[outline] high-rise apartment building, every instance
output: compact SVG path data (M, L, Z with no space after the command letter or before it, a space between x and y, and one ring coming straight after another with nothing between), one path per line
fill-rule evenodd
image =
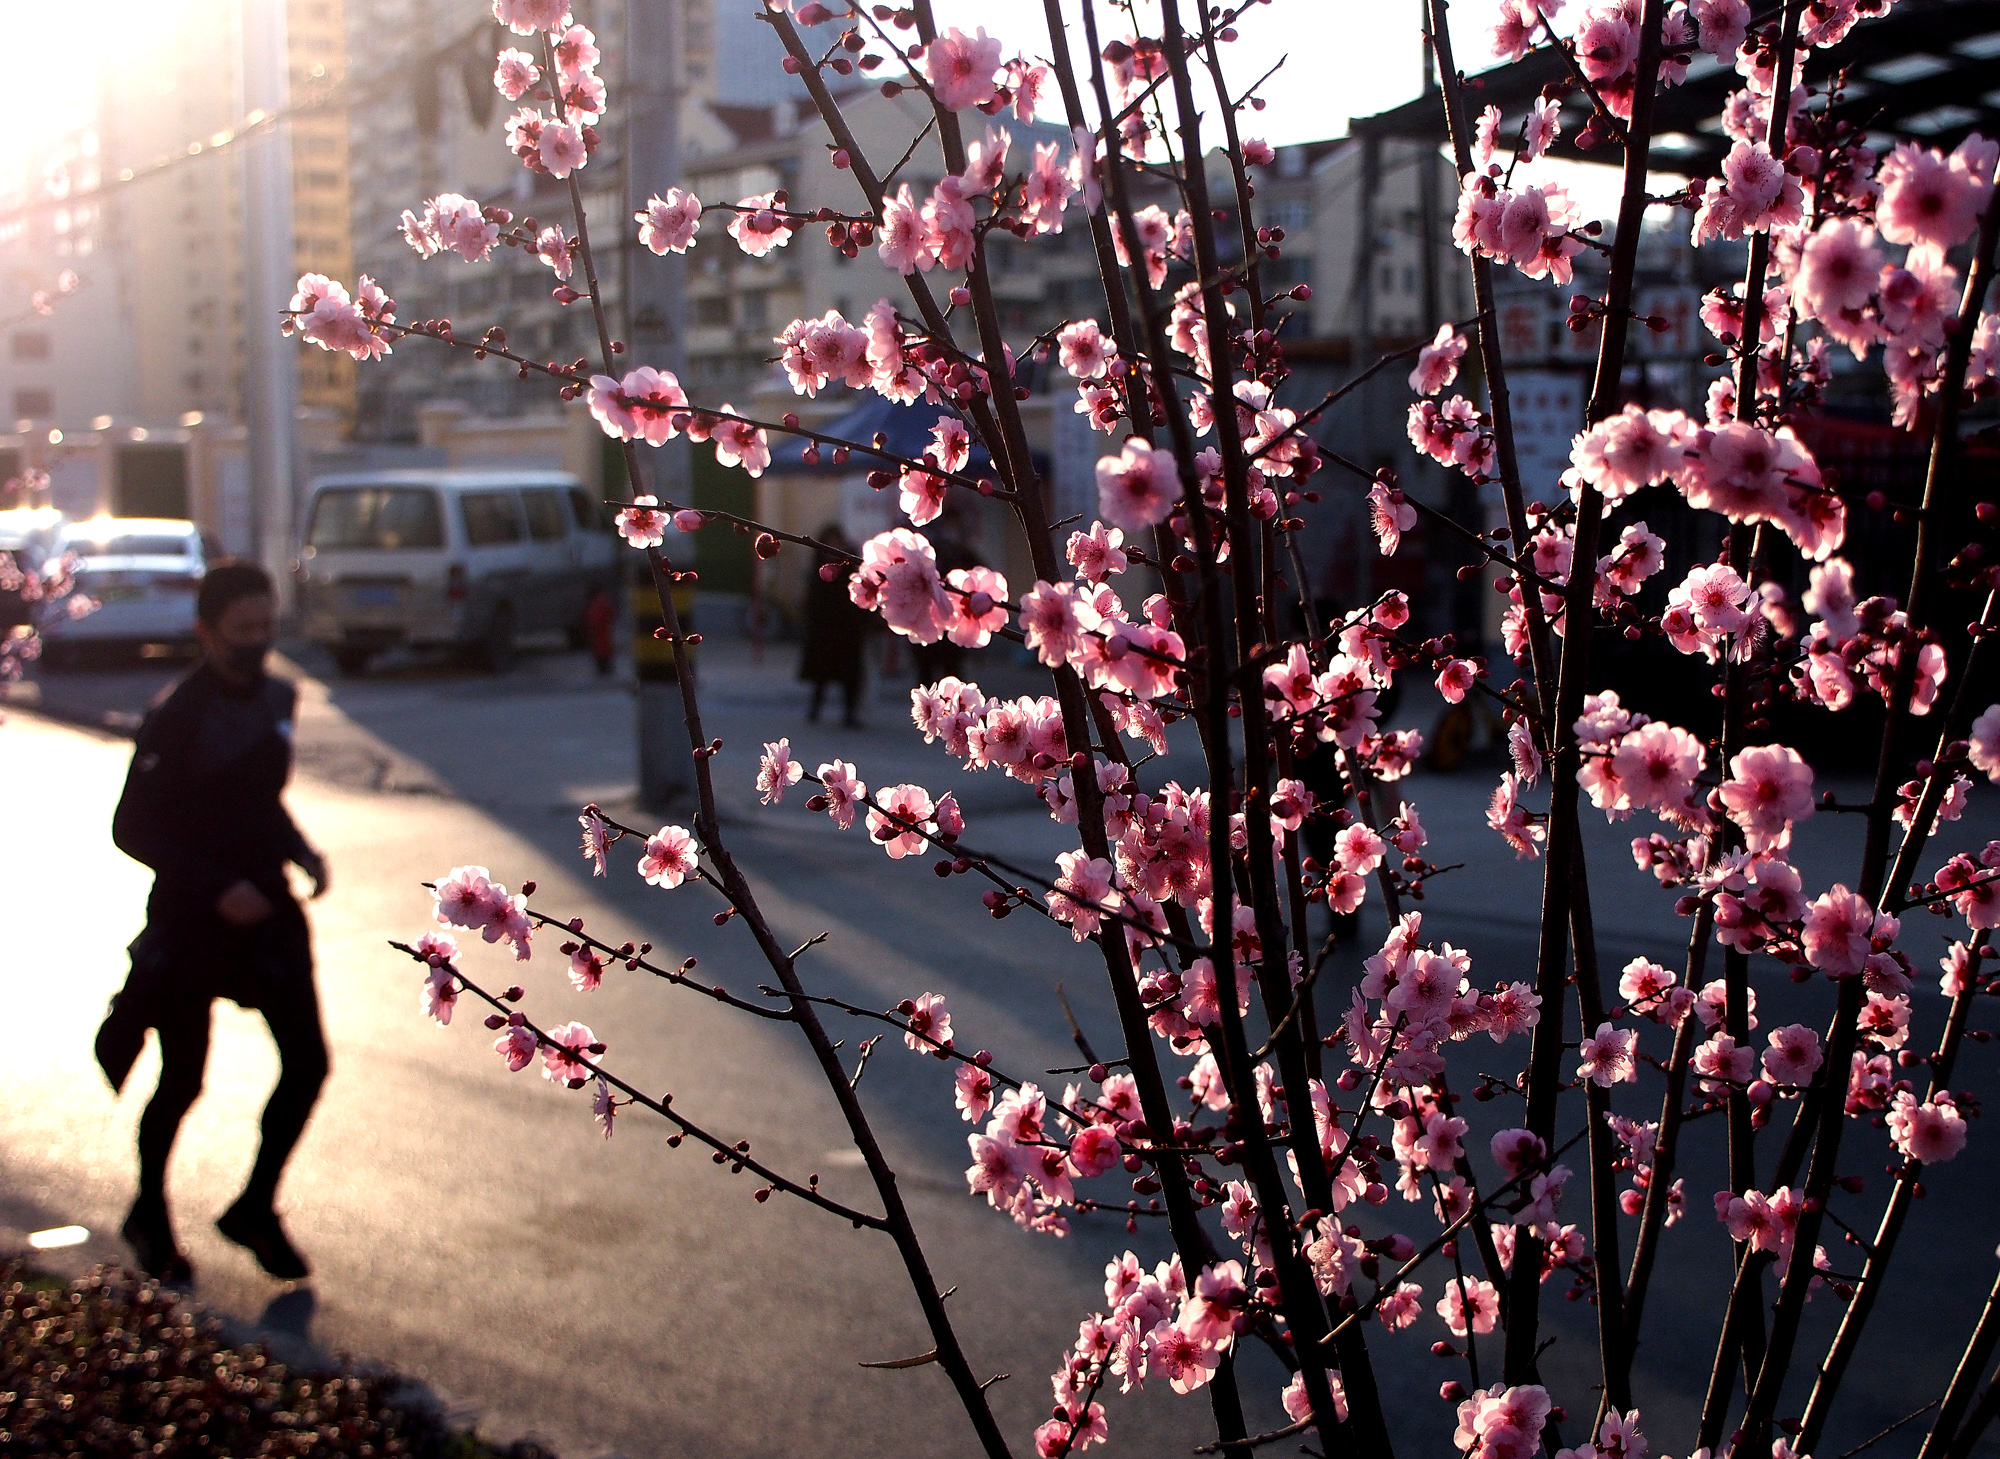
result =
M285 299L245 300L240 131L244 129L237 42L242 5L273 2L285 6L294 112L283 124L290 141L294 250L299 269L351 275L346 122L339 91L346 58L344 0L168 0L123 12L120 26L90 43L95 76L73 76L68 105L55 119L40 118L0 166L0 421L75 432L101 423L158 433L193 415L233 422L243 418L243 329L260 314L276 329ZM352 411L353 375L349 362L320 351L296 355L302 407L346 417ZM31 312L30 295L51 290L66 270L77 284L46 316Z

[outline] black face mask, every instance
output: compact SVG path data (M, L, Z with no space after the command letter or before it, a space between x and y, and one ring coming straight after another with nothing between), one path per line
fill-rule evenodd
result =
M230 673L239 678L252 681L260 679L264 673L266 659L274 644L268 641L260 641L230 647L223 658Z

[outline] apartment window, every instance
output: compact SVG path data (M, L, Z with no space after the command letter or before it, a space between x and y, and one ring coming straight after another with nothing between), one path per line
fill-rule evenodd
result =
M54 414L53 392L37 388L19 388L14 391L14 413L16 417L47 418Z
M697 325L707 327L727 326L730 321L729 300L725 297L705 297L697 300L695 304L695 316Z
M48 334L38 331L19 331L12 336L12 355L17 360L48 360L51 356L51 341Z

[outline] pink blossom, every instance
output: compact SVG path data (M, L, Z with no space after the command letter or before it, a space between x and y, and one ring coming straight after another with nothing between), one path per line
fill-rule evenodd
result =
M501 50L497 56L497 64L493 79L496 87L509 102L516 101L539 81L541 72L528 53L509 47Z
M442 1026L449 1025L461 987L449 960L430 967L427 971L420 998L421 1011Z
M1436 677L1436 686L1440 694L1448 703L1455 704L1463 702L1466 694L1476 682L1476 665L1466 660L1453 658L1448 660Z
M1497 105L1488 104L1483 110L1476 124L1472 154L1475 167L1483 169L1492 163L1498 144L1498 134L1502 116L1501 110ZM1425 394L1432 393L1428 391L1419 391Z
M765 742L755 783L762 803L769 804L782 802L785 790L803 777L804 767L792 758L788 738L782 738L775 742Z
M593 1050L601 1051L597 1038L587 1026L577 1022L569 1022L549 1029L542 1050L544 1078L561 1083L584 1080L590 1076L591 1070L583 1064L578 1056L595 1056Z
M1510 771L1504 775L1489 801L1487 820L1489 827L1499 832L1514 849L1518 860L1538 856L1537 844L1545 838L1544 826L1530 820L1526 809L1519 804L1520 777Z
M994 75L1000 66L1002 41L988 37L982 25L971 37L955 27L945 31L924 50L922 66L938 104L947 110L956 111L985 104L993 99L996 89Z
M1802 195L1799 181L1763 143L1737 141L1722 163L1722 175L1736 226L1746 232L1763 232L1774 226L1799 223L1802 215Z
M554 33L569 25L571 17L567 0L493 0L492 11L494 18L518 35L532 35L543 32Z
M607 1140L612 1138L617 1104L610 1084L601 1074L593 1082L592 1108L593 1117Z
M1082 579L1094 583L1127 570L1130 561L1123 547L1126 535L1117 527L1108 527L1100 521L1093 522L1089 532L1077 531L1072 533L1067 543L1066 557Z
M1204 1344L1185 1331L1163 1320L1153 1328L1146 1339L1149 1371L1166 1376L1173 1391L1179 1394L1194 1392L1208 1383L1219 1366L1223 1353L1220 1347Z
M1803 318L1823 319L1862 309L1873 295L1883 264L1882 254L1874 244L1874 230L1851 219L1835 219L1824 224L1804 242L1792 290Z
M2000 783L2000 704L1991 705L1973 721L1968 735L1969 757L1973 766L1986 774L1996 783Z
M1921 1103L1907 1089L1897 1093L1886 1117L1896 1148L1909 1158L1928 1165L1950 1160L1964 1149L1968 1133L1966 1121L1949 1096Z
M1111 862L1077 851L1060 853L1057 858L1061 872L1047 898L1050 917L1070 927L1073 939L1080 942L1098 930L1103 912L1116 909L1117 901L1114 894L1115 872Z
M461 866L454 869L435 885L433 915L438 924L482 931L503 915L507 902L506 888L489 881L486 868L478 866Z
M1541 98L1531 104L1526 119L1520 155L1521 162L1532 162L1540 158L1561 134L1560 118L1561 104L1557 98Z
M592 413L607 436L622 440L641 439L658 446L682 433L674 420L684 417L690 403L675 374L640 365L619 380L605 375L592 375L587 399Z
M1589 11L1575 38L1574 44L1579 67L1591 81L1603 83L1616 82L1625 76L1636 62L1639 44L1638 25L1628 12L1617 6L1605 6Z
M1416 528L1417 511L1400 492L1377 480L1368 491L1371 527L1377 538L1381 556L1393 556L1400 546L1401 535Z
M667 889L674 889L697 872L699 865L699 848L692 834L683 827L668 825L649 837L638 863L638 871L645 882Z
M858 810L867 800L867 786L855 777L855 767L849 762L837 760L820 765L817 772L828 814L838 828L843 830L851 828Z
M1019 613L1025 644L1047 665L1054 668L1077 654L1084 636L1098 626L1099 614L1073 583L1038 583L1020 599Z
M914 784L898 784L881 791L867 813L866 826L870 838L880 844L892 860L923 853L927 845L926 833L934 833L937 828L932 818L937 808L926 790Z
M741 198L726 230L746 255L757 258L789 243L795 223L777 211L784 206L775 192Z
M640 224L639 237L641 243L658 256L670 252L685 253L692 245L700 227L702 203L695 193L671 186L665 194L651 197L644 211L634 215Z
M1761 851L1787 845L1792 824L1813 814L1812 770L1794 750L1780 744L1751 747L1734 756L1729 765L1731 777L1720 787L1720 795L1731 819L1744 830L1751 851Z
M1607 502L1616 502L1642 488L1665 481L1680 469L1695 428L1679 411L1647 410L1630 404L1620 414L1608 418L1575 437L1570 458L1581 480L1597 487Z
M1948 159L1941 152L1912 143L1899 143L1881 165L1878 175L1882 193L1876 216L1883 237L1892 243L1929 244L1947 250L1970 236L1991 186L1992 158L1972 145L1980 140L1975 134Z
M1699 27L1701 48L1723 61L1731 61L1745 38L1752 13L1746 0L1690 0L1690 13Z
M1833 978L1850 977L1862 972L1872 951L1871 937L1875 922L1875 910L1864 898L1837 883L1830 890L1807 906L1801 939L1808 963Z
M937 519L942 513L950 484L944 477L919 469L905 469L899 479L898 505L913 526L922 527Z
M1577 1074L1606 1089L1616 1083L1634 1080L1637 1076L1636 1030L1614 1030L1609 1023L1600 1023L1594 1035L1583 1038L1578 1046L1581 1059Z
M422 258L444 251L456 252L467 262L482 262L498 242L499 226L487 219L477 201L458 194L444 193L427 200L421 218L405 209L402 221L405 237Z
M1099 459L1095 467L1100 517L1134 537L1141 534L1166 518L1181 496L1173 461L1163 453L1158 453L1140 437L1128 438L1119 457Z
M974 231L976 215L961 179L956 176L946 176L939 181L924 204L922 215L925 237L924 247L935 257L938 264L948 269L964 268L970 263L975 242Z
M1733 1036L1726 1033L1718 1033L1697 1047L1690 1061L1690 1067L1700 1076L1703 1089L1712 1093L1726 1086L1744 1087L1750 1082L1755 1066L1754 1051L1747 1047L1739 1047Z
M394 321L391 302L366 274L358 279L359 302L351 298L343 285L315 272L301 275L289 304L299 336L331 352L345 352L358 361L370 360L392 352L389 340L372 326Z
M975 1064L962 1064L954 1077L954 1098L962 1118L975 1123L984 1118L991 1105L993 1084L991 1076L985 1069Z
M566 280L572 272L571 240L561 227L552 226L542 230L537 236L535 246L535 255L550 267L559 280Z
M1069 200L1078 186L1072 167L1060 160L1060 143L1036 143L1033 164L1023 185L1021 201L1023 218L1037 235L1062 232L1064 214Z
M923 1053L932 1053L941 1045L948 1048L952 1042L951 1018L942 995L926 992L913 1001L905 1014L907 1026L904 1035L905 1045L912 1050Z
M1445 1295L1436 1305L1436 1311L1453 1334L1462 1337L1468 1334L1483 1335L1494 1331L1499 1313L1498 1290L1489 1282L1479 1278L1465 1277L1446 1282Z
M620 510L615 516L615 526L621 538L631 546L642 550L659 546L663 542L666 520L665 514L655 509L659 502L652 495L640 495L634 499L633 504Z
M579 944L570 956L568 976L572 986L581 992L592 992L600 985L607 963L590 946Z
M905 528L894 528L863 543L861 566L849 580L849 595L857 605L870 610L880 609L889 628L920 644L936 643L953 613L936 568L934 552L926 538Z
M1092 380L1102 378L1116 357L1116 346L1104 336L1096 319L1086 319L1066 326L1058 334L1059 360L1064 369L1076 378Z
M760 477L772 460L766 430L741 419L720 418L715 420L710 431L716 463L724 467L740 467L752 478ZM725 415L734 416L735 408L725 401L720 409Z
M1122 1158L1117 1134L1106 1125L1090 1125L1077 1132L1070 1142L1068 1153L1068 1163L1078 1178L1088 1179L1103 1175Z
M1409 377L1410 387L1421 395L1432 395L1449 386L1456 379L1460 360L1467 349L1467 340L1448 322L1440 326L1434 339L1420 350L1417 363Z
M884 197L882 221L878 231L878 255L884 265L904 275L934 267L938 260L928 246L921 212L913 200L909 184L903 183L895 195Z
M522 1025L510 1024L501 1033L493 1045L494 1051L502 1057L510 1072L519 1072L532 1061L538 1045L535 1035Z
M1815 1031L1800 1023L1772 1030L1768 1036L1769 1047L1761 1057L1765 1075L1773 1084L1785 1087L1800 1088L1807 1086L1823 1062L1819 1037Z
M553 120L544 124L539 133L537 157L541 167L558 180L567 178L571 172L584 166L588 159L586 143L578 127L567 122Z

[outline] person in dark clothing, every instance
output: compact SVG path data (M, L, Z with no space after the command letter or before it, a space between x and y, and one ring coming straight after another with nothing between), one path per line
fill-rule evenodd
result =
M853 562L821 553L820 561L807 580L805 600L806 622L798 672L799 679L813 685L808 720L817 723L828 684L839 684L843 692L844 725L859 727L858 713L864 674L864 640L871 626L871 615L852 601L848 587L855 568ZM836 521L823 525L817 540L842 553L853 554L858 551Z
M198 591L200 663L145 717L113 826L115 844L155 872L146 928L134 943L132 972L97 1037L97 1055L115 1089L122 1086L150 1028L156 1029L162 1062L158 1086L139 1123L139 1193L122 1230L144 1270L163 1278L186 1280L192 1271L176 1240L164 1190L167 1163L180 1122L201 1091L213 999L221 997L262 1013L281 1056L282 1073L263 1113L260 1150L244 1192L215 1224L223 1235L248 1249L267 1273L289 1281L309 1274L273 1209L277 1184L328 1073L306 918L286 883L287 863L303 868L320 896L329 884L325 859L306 842L280 800L290 769L296 688L264 673L275 630L276 601L269 575L255 564L225 560L211 566Z

